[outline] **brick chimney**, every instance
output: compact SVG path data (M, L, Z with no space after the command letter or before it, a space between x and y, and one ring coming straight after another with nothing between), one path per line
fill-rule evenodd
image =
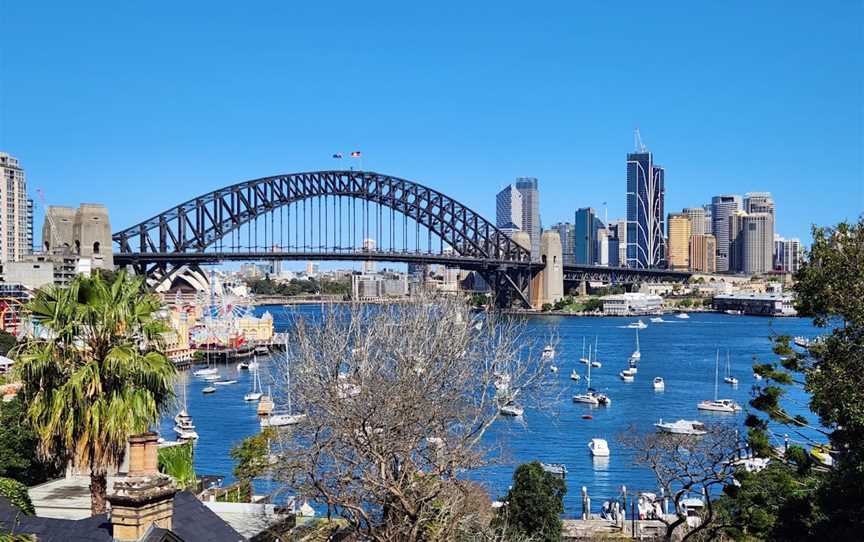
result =
M121 541L139 541L149 530L151 525L172 530L173 498L177 490L171 478L158 472L157 453L157 433L149 432L129 438L129 467L127 477L115 479L112 493L107 497L111 507L111 522L113 529L113 539Z

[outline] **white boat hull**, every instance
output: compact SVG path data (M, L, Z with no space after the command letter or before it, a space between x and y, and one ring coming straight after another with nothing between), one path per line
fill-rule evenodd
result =
M261 419L260 424L261 428L270 427L280 427L294 425L298 424L306 417L305 414L276 414Z

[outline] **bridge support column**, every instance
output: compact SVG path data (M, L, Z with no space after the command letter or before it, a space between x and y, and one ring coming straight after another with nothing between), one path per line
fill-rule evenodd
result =
M563 298L564 283L563 278L563 252L559 234L554 231L548 230L543 233L541 240L541 257L544 264L544 269L533 278L531 289L532 294L531 300L533 309L542 309L544 304L553 304Z

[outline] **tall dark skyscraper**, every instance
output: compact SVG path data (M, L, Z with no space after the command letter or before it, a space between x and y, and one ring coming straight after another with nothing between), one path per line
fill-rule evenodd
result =
M522 196L522 220L521 229L529 234L531 242L531 250L532 260L537 261L540 259L541 224L540 225L539 202L539 194L538 179L531 177L518 177L515 183L515 187Z
M627 247L627 266L635 268L662 268L666 266L666 255L664 219L665 194L664 169L653 163L653 155L642 146L638 152L627 154L627 233L626 237Z

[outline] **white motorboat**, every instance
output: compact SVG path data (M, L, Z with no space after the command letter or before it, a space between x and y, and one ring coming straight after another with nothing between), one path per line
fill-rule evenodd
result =
M214 382L222 379L221 375L217 373L218 374L211 374L205 375L201 377L202 380L210 382Z
M279 427L295 425L301 422L307 415L300 413L295 414L285 413L274 413L269 416L263 417L260 422L260 428L273 427Z
M662 417L658 423L654 424L658 431L672 434L693 435L705 435L707 432L705 425L701 422L694 420L685 420L681 419L675 422L663 422Z
M581 378L581 377L575 369L571 371L570 375L570 379L578 382Z
M687 313L683 313L683 312L675 315L676 318L681 319L689 319L690 317Z
M213 382L214 385L221 386L225 386L235 384L237 383L237 380L230 379L228 380L218 380Z
M635 322L629 324L625 327L632 329L646 329L648 326L640 319Z
M729 350L727 349L726 375L724 377L724 383L730 384L734 386L738 384L738 379L732 376L731 371L731 364Z
M728 315L741 315L744 313L740 310L736 310L730 309L723 312Z
M629 368L621 371L619 373L620 378L626 382L631 382L635 380L635 373Z
M501 406L498 408L501 415L517 417L524 415L524 409L520 406L513 403L509 403Z
M597 438L592 438L588 445L588 447L593 456L602 457L610 457L610 452L607 441L605 439Z
M216 388L212 386L208 386L202 389L202 393L207 394L215 393L216 392Z
M758 381L763 379L762 375L759 374L754 372L753 375L754 379Z
M797 336L793 338L793 343L798 346L802 348L807 348L810 346L811 342L810 340L802 336Z
M252 388L249 392L244 395L244 401L250 402L259 401L263 395L263 392L261 386L259 372L256 365L256 369L252 369Z
M218 374L219 371L218 368L212 367L207 367L209 368L200 369L193 372L194 376L202 377L202 376Z
M741 406L732 400L730 399L715 399L713 400L708 400L702 401L696 406L700 410L718 412L734 413L742 410Z
M602 364L598 361L592 361L590 365L595 368L601 368L602 366Z
M250 365L249 362L245 361L240 361L235 367L239 370L248 370Z
M174 418L175 422L174 431L178 436L178 440L184 441L187 440L195 440L199 438L194 425L192 419L187 410L187 393L186 384L184 380L183 391L183 407Z
M636 334L636 347L635 351L631 354L630 359L630 360L634 360L637 361L641 359L641 353L640 349L638 328L637 327Z
M556 352L554 348L550 345L548 345L544 347L544 348L541 355L543 360L545 359L550 360L555 358Z
M550 371L554 373L557 373L558 371L558 367L555 365L550 365Z
M701 401L697 405L697 409L707 411L734 413L741 410L741 407L736 403L730 399L718 399L719 365L719 348L716 353L715 364L715 372L714 399Z
M611 400L608 396L608 395L602 393L594 392L596 397L597 397L599 405L606 406L610 406L611 404Z
M660 317L653 317L649 320L653 323L663 323L667 321Z
M664 390L665 388L665 382L663 378L661 377L655 377L653 380L653 386L654 390Z
M599 406L599 400L594 392L590 392L583 394L577 394L572 397L572 401L576 403L591 404L589 405Z

